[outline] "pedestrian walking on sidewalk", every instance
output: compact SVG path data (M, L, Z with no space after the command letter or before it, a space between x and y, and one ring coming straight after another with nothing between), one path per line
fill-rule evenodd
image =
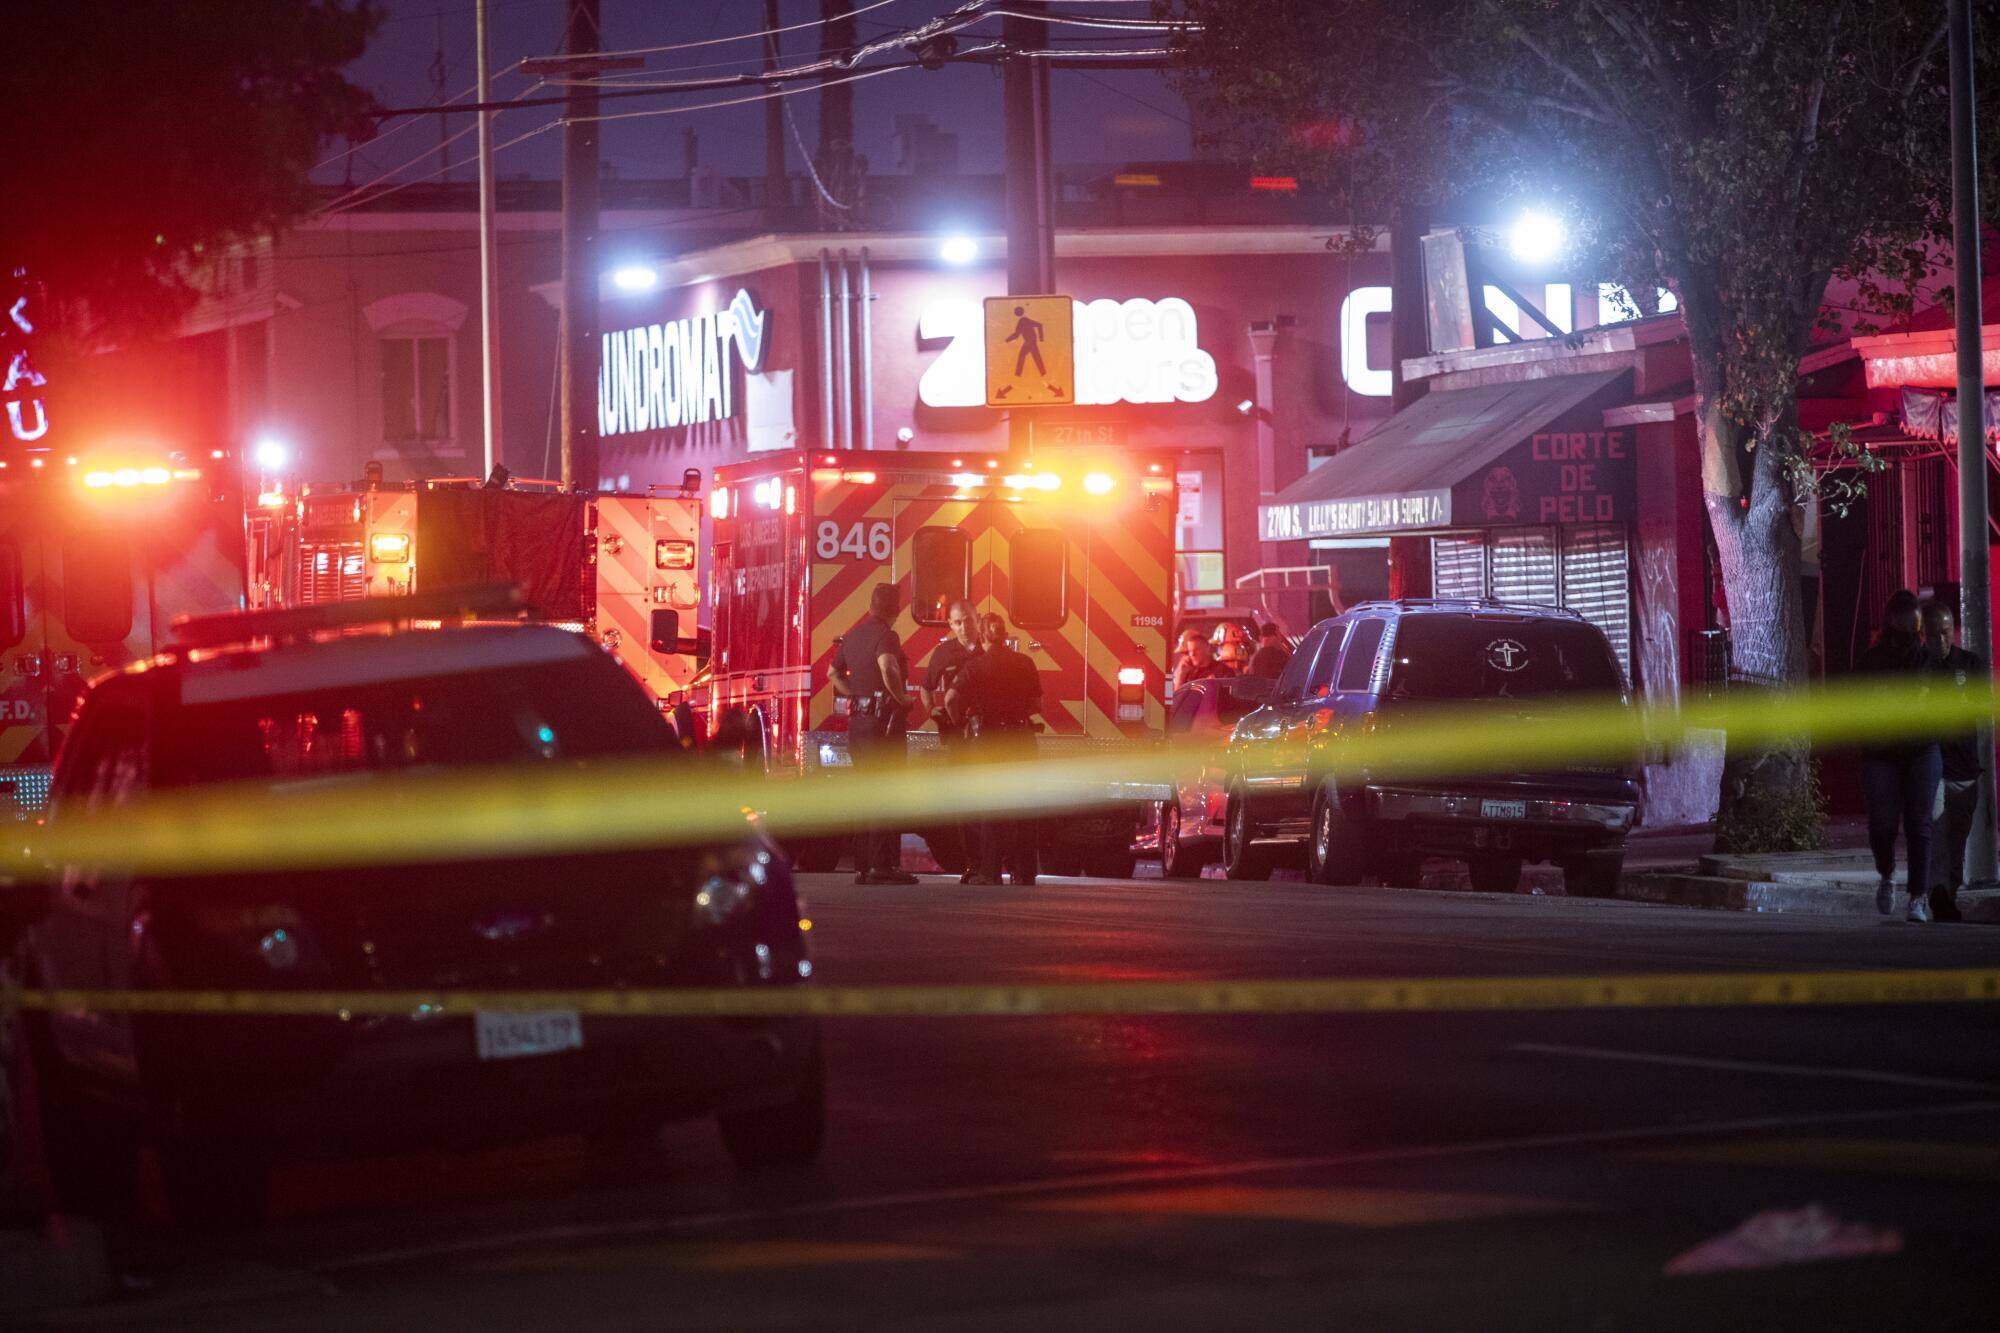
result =
M1934 829L1929 877L1931 910L1935 921L1962 920L1956 900L1964 881L1965 850L1979 800L1979 782L1984 766L1979 734L1975 731L1939 740L1942 778L1940 796L1934 808L1938 826ZM1934 688L1964 693L1971 682L1984 680L1987 672L1979 656L1956 645L1955 615L1949 604L1929 599L1919 606L1923 646L1932 662Z
M1932 920L1928 882L1933 807L1938 792L1941 770L1940 746L1934 739L1905 738L1862 748L1862 776L1870 845L1878 875L1876 906L1881 915L1891 914L1896 906L1893 881L1898 830L1904 836L1908 865L1907 920L1921 922ZM1905 589L1894 594L1886 604L1882 630L1857 663L1857 672L1873 676L1907 695L1920 689L1928 680L1931 663L1922 646L1918 601Z

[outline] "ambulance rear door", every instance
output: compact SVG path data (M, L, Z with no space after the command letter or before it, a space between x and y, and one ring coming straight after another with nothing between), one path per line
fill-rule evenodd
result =
M977 494L930 487L910 487L893 505L894 574L906 611L898 623L915 684L927 683L930 660L937 647L949 636L948 616L951 603L965 599L981 610L991 607L991 552L994 503Z
M657 702L687 691L697 670L694 654L677 652L665 639L695 640L701 603L698 578L698 514L693 499L607 494L597 498L596 626L599 640L631 671Z

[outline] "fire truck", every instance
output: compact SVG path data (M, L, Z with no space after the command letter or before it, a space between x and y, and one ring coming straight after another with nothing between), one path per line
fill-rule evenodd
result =
M246 582L240 462L226 449L199 455L136 452L70 455L37 448L0 458L0 809L19 817L34 816L45 806L52 761L88 680L164 650L176 617L242 611Z
M746 752L776 774L804 773L847 765L845 701L832 691L828 670L839 639L865 619L871 588L895 582L905 609L896 623L917 679L945 634L949 603L961 599L1002 614L1042 676L1042 756L1144 742L1162 731L1174 542L1175 479L1168 459L1072 452L1030 460L996 455L791 451L718 469L710 497L715 654L707 690L709 717L734 723ZM1133 786L1101 804L1045 825L1043 856L1048 873L1130 874L1134 830L1143 807L1167 795ZM841 853L837 839L795 839L791 848L803 867L831 869ZM963 861L952 830L920 830L946 870ZM909 737L917 758L936 749L934 730Z
M561 491L556 482L528 480L495 487L470 477L266 489L249 509L247 529L253 608L285 608L502 582L520 586L531 618L566 626L595 640L641 681L690 744L702 729L692 688L707 660L708 640L697 624L702 605L698 568L700 474L690 469L680 487L653 487L643 494L581 494Z

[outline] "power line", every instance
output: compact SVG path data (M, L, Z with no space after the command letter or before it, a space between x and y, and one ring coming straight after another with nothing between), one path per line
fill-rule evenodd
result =
M906 69L922 68L915 62L874 67L839 77L820 80L808 86L772 89L742 97L689 105L577 118L582 121L607 121L668 115L723 108L788 97L830 86L855 82Z
M353 195L344 196L318 213L317 217L328 217L374 203L415 184L419 184L475 162L478 158L476 154L435 170L388 187L365 199L353 199ZM561 125L563 121L558 117L522 134L494 146L495 153L526 141ZM376 183L395 173L391 172L379 177ZM431 156L428 150L423 156Z
M591 58L626 57L727 44L732 42L758 39L823 26L829 19L817 19L801 23L726 36L672 44L593 53ZM874 2L835 17L845 18L883 8L901 0L874 0Z
M348 147L334 154L314 166L311 170L317 171L359 151L364 147L364 143L350 143ZM366 146L376 146L395 133L418 121L413 118L380 133L367 142ZM450 105L475 92L478 88L476 83L459 91L440 106ZM492 77L496 79L515 72L523 62L518 60Z
M690 113L789 97L832 83L847 83L875 77L902 69L920 68L914 62L907 64L883 65L804 87L773 89L742 97L651 110L581 118L594 121L603 121ZM475 161L476 155L391 186L363 199L354 197L404 168L400 167L353 191L318 212L318 217L329 217L371 204L413 185L423 183ZM496 153L562 125L565 118L557 117L531 130L495 146ZM429 149L405 167L430 156L435 150Z
M1093 75L1087 71L1078 70L1079 75L1087 81L1143 107L1193 128L1194 122L1187 117L1152 103Z

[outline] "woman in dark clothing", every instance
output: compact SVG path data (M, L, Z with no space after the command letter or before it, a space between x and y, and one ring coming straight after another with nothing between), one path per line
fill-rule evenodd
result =
M1909 870L1906 920L1932 920L1927 882L1933 809L1941 778L1940 748L1935 740L1903 740L1863 748L1862 776L1871 848L1879 878L1875 904L1882 915L1893 913L1896 838L1900 827L1905 839ZM1889 599L1878 639L1857 661L1858 672L1881 677L1903 691L1915 691L1931 666L1921 642L1917 599L1909 591L1899 591Z

